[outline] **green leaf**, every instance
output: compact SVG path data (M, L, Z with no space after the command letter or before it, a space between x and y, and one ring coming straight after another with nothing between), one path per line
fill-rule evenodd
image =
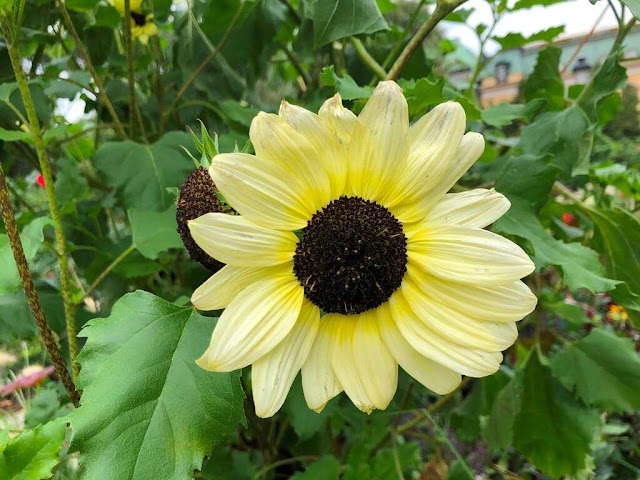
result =
M519 146L525 153L543 156L550 155L553 159L552 163L562 169L565 176L584 175L588 173L590 157L593 141L593 134L591 123L584 111L577 106L572 106L559 112L548 112L537 117L536 121L522 129Z
M546 201L548 193L559 172L556 167L547 163L543 157L525 156L511 158L496 182L496 190L506 195L512 203L510 210L494 224L494 229L498 232L523 239L524 247L529 246L537 268L553 265L561 269L565 282L570 289L586 288L594 292L609 291L621 282L607 278L604 266L600 263L597 252L577 242L566 243L552 237L545 229L535 213Z
M342 77L338 77L335 73L333 65L328 67L324 67L320 76L322 82L324 86L328 86L335 87L335 90L341 95L343 100L352 100L369 98L373 92L373 87L368 86L362 87L358 86L354 79L346 73Z
M9 238L6 234L0 234L0 273L0 295L17 292L20 288L21 282L10 245ZM39 217L34 220L24 228L20 235L22 245L27 262L29 262L33 260L44 238L43 228L47 225L51 225L51 219L47 217Z
M612 294L616 301L631 308L636 308L629 303L639 303L640 289L640 220L628 211L621 208L611 209L590 209L589 213L597 228L597 235L592 245L605 256L607 271L612 278L625 282L627 288L618 287Z
M593 330L589 335L561 352L552 359L551 366L554 376L569 389L575 389L577 395L588 404L602 407L610 411L631 411L640 409L640 359L631 340L626 338L621 338L603 329L598 328Z
M558 26L556 27L551 27L547 29L539 31L527 37L518 32L508 34L501 37L495 36L492 38L499 43L503 49L519 48L530 43L539 41L550 42L559 35L564 32L565 26Z
M165 211L172 203L171 195L167 191L167 187L179 187L193 169L193 164L179 146L192 147L192 141L188 134L180 132L170 132L151 146L130 141L104 143L97 151L94 159L97 169L101 171L108 183L116 187L118 195L126 208L136 208L144 210Z
M131 226L134 246L144 256L151 259L158 259L158 254L171 248L178 248L182 247L182 241L176 229L176 207L172 205L169 209L163 212L146 211L133 208L128 210L128 215Z
M389 28L374 0L311 0L306 5L306 16L313 21L315 35L314 40L315 48L343 38L360 34L370 34Z
M533 72L529 76L524 84L523 92L526 103L532 100L538 98L546 99L548 103L547 108L550 110L559 110L563 109L565 104L563 80L559 72L559 64L562 51L556 47L547 47L538 54L537 62Z
M0 141L10 142L17 141L27 141L31 140L31 134L27 132L20 130L8 130L0 127Z
M214 319L201 316L193 308L177 307L149 293L140 291L123 296L114 306L110 317L91 320L79 335L88 339L78 358L82 368L78 381L79 388L83 390L81 406L71 414L72 449L82 451L83 479L117 480L159 478L175 480L189 478L194 470L201 468L203 459L244 421L243 404L244 395L239 380L239 373L210 373L198 367L194 362L206 348L215 323Z
M62 418L27 431L14 438L7 444L0 446L0 480L40 480L53 476L52 469L59 463L58 454L65 436L65 423Z
M330 455L325 455L319 460L309 465L304 472L299 472L292 476L290 480L338 480L339 477L340 465L339 461L334 457Z
M545 473L555 478L580 471L584 466L589 447L601 424L598 412L586 408L573 398L570 394L551 374L551 370L538 348L534 347L522 366L511 381L500 394L494 406L487 428L487 439L491 447L501 449L512 445L533 464Z
M56 418L59 414L61 405L57 393L53 390L46 389L48 390L41 390L33 400L29 403L27 411L25 415L25 425L29 428L33 428L40 424L44 424Z
M0 342L6 343L17 340L27 340L38 336L38 331L24 292L21 290L13 294L0 295ZM53 330L59 333L64 332L65 328L63 305L60 292L51 288L43 288L37 290L40 301L42 305L45 317Z
M636 18L640 20L640 0L622 0L622 4L623 3L630 9L632 13Z
M407 101L409 109L409 114L411 118L416 118L425 113L431 107L443 102L444 101L443 90L445 83L444 78L428 77L417 80L401 80L399 84L403 87L403 92Z
M88 11L93 10L98 3L98 0L66 0L65 3L68 9L78 12L84 12Z
M299 439L302 441L308 440L316 434L324 430L329 417L333 411L334 403L329 403L321 413L317 413L308 407L304 398L301 379L299 375L294 382L283 406L283 410L289 417L291 424Z
M547 6L566 1L567 0L518 0L513 7L508 10L514 11L531 8L537 6Z
M606 97L615 92L623 87L627 79L626 69L619 64L622 53L618 50L607 57L589 84L580 96L578 103L593 123L598 122L598 103Z
M372 474L371 478L378 480L394 480L398 479L398 474L395 465L392 451L388 449L379 453L374 459L372 467ZM404 473L408 473L418 468L421 463L421 455L420 446L414 442L408 442L398 446L397 451L399 462Z
M533 100L525 105L504 103L490 107L482 111L482 120L488 124L499 128L509 125L516 120L523 120L530 122L535 115L546 105L546 100L541 98Z

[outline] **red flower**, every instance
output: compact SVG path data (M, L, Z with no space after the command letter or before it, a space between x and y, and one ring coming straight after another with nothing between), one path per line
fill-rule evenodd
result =
M562 216L562 220L565 225L571 225L573 222L575 218L575 217L573 214L569 213L564 213Z
M44 178L42 174L39 174L37 177L36 182L41 188L45 188L45 182Z

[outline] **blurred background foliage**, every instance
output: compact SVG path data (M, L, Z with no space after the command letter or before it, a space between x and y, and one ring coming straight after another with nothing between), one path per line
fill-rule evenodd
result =
M494 23L473 27L481 49L476 54L448 38L438 19L465 24L471 11L462 1L342 0L194 0L182 1L28 0L13 6L11 0L0 0L5 21L0 49L0 156L25 253L48 322L68 356L68 323L76 330L95 317L89 339L80 333L82 407L75 410L51 367L27 303L4 229L0 235L0 479L111 479L422 479L640 479L640 224L638 216L640 154L637 81L632 82L638 52L630 47L639 3L609 2L620 23L584 79L556 41L563 28L548 28L531 35L494 36L495 25L511 12L558 3L554 0L489 1ZM219 152L252 151L247 131L257 111L276 112L282 98L315 111L336 91L357 114L377 83L390 72L405 91L412 122L442 101L455 100L464 105L470 130L481 132L487 140L486 152L455 188L494 187L509 198L513 208L491 228L524 247L538 267L526 281L539 298L538 308L519 324L519 341L507 351L501 371L486 379L466 379L454 393L439 398L401 373L397 396L387 410L364 416L341 395L320 414L307 410L298 378L282 411L269 420L256 419L250 399L250 371L212 375L194 368L179 369L204 350L216 317L202 316L188 306L190 294L209 274L189 258L176 231L175 204L179 188L200 155L189 131L207 127ZM44 150L51 163L53 185L46 185L32 124L8 55L11 48L17 53L41 130ZM525 51L536 53L530 71L520 77L502 77L497 61ZM431 22L430 34L399 69L397 60L409 41ZM499 84L516 85L508 103L490 100L485 94ZM69 272L60 271L60 246L53 227L62 225ZM60 215L53 215L46 188L54 192ZM485 46L497 42L502 51L491 58ZM167 366L148 370L149 357ZM62 295L61 279L68 275L68 295Z

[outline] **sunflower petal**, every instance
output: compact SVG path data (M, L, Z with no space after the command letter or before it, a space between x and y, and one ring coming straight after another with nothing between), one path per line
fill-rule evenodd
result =
M343 390L331 366L331 354L335 340L337 324L340 319L338 315L326 315L321 319L319 329L306 361L302 367L302 382L305 399L309 408L319 412L323 410L329 400L336 396Z
M401 287L402 293L405 298L418 318L432 329L453 342L471 348L488 352L502 351L510 347L517 338L518 332L514 322L503 322L499 323L476 320L462 313L449 308L427 294L429 286L423 279L419 270L409 271Z
M430 225L435 224L449 224L467 227L484 228L500 218L511 207L508 199L494 190L475 189L465 192L448 194L428 212L425 222Z
M338 137L319 116L301 107L290 104L283 100L278 114L294 129L311 143L316 151L322 153L319 158L324 164L324 168L328 172L331 184L331 198L338 198L343 192L346 180L347 166L346 149L341 145Z
M285 232L273 230L260 226L240 216L230 215L219 213L209 213L188 222L190 232L195 241L207 254L224 263L237 266L254 267L272 266L292 261L298 239L292 232Z
M272 229L293 231L304 227L315 211L309 210L304 199L313 195L310 187L292 177L278 164L252 155L236 153L218 155L214 158L209 171L217 187L232 207L243 216L256 224Z
M442 303L455 310L477 319L485 321L502 322L514 322L520 320L533 311L538 299L522 281L516 281L501 285L488 286L466 285L450 282L422 271L421 275L425 286L433 297L438 299Z
M303 197L307 209L314 212L325 206L331 200L331 186L329 176L322 158L324 151L318 151L314 145L292 127L280 116L261 112L253 119L250 129L250 138L254 146L257 156L277 164L293 178L308 186L309 195Z
M426 227L412 236L408 241L407 248L409 259L425 271L446 280L465 284L486 285L496 285L508 283L519 279L533 272L535 267L525 252L516 244L494 233L479 229L453 226L440 225L431 227Z
M293 327L300 312L303 299L303 291L291 273L262 280L246 288L235 297L221 315L215 328L208 349L195 363L208 371L226 372L242 368L252 363L274 349L287 335Z
M389 195L389 189L396 184L396 180L405 166L409 149L408 140L409 128L407 103L400 87L394 82L386 81L378 84L373 94L360 114L349 147L349 175L348 179L350 192L369 200L378 200Z
M356 407L369 414L374 408L385 409L392 399L397 387L397 364L381 340L377 328L374 317L368 313L362 315L342 316L336 341L332 354L332 365L335 373L345 391Z
M318 330L320 319L320 311L316 306L305 300L302 306L298 320L286 337L271 351L253 363L251 376L253 397L257 416L267 418L273 416L282 406L293 382L298 372L306 360Z
M390 205L417 201L423 198L444 176L454 162L463 136L466 123L465 112L459 103L449 101L437 106L410 127L410 150L406 167L394 191L395 196L388 199Z
M401 290L397 290L389 300L388 305L390 316L408 343L421 354L440 364L467 376L476 377L483 377L495 373L499 368L503 358L500 352L487 352L462 346L445 338L418 318L403 295Z
M479 134L474 132L470 132L464 135L458 149L454 160L441 178L432 184L428 193L418 197L412 201L395 205L389 207L393 214L404 223L409 223L419 221L423 219L427 213L457 181L477 160L482 154L484 150L484 138Z
M381 337L394 358L405 371L423 385L436 393L443 395L452 391L461 383L461 375L457 372L446 367L422 355L409 344L403 336L390 316L388 308L378 309L378 324Z
M284 264L274 267L239 267L231 265L226 265L212 276L195 290L191 297L191 301L194 306L200 310L207 311L223 309L227 307L234 297L247 287L256 282L269 276L284 272L293 268L292 264Z
M342 100L340 94L336 93L333 97L325 101L319 110L318 115L339 138L343 145L348 145L351 140L354 128L357 122L357 118L355 114L348 109L344 108L342 104Z

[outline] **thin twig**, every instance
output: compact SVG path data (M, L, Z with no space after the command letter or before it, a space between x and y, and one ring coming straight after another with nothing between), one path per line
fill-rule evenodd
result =
M134 138L134 127L137 124L143 139L148 144L144 127L142 117L137 100L135 89L135 76L133 60L133 53L131 23L131 19L130 0L124 0L124 12L123 27L125 43L125 54L127 62L128 96L130 115L130 136Z
M71 295L66 241L61 217L54 190L54 184L50 161L46 152L40 124L31 95L25 73L23 70L18 48L13 39L10 26L4 20L0 20L15 77L17 81L29 122L29 131L32 136L45 184L50 213L54 228L60 273L61 288L64 308L70 357L74 376L79 371L75 361L77 354L77 345L75 319L75 309L71 302Z
M88 288L86 291L82 300L89 297L96 289L112 270L130 254L135 250L135 246L131 245L125 250L105 268Z
M387 76L387 80L396 80L400 75L415 52L427 37L434 29L440 21L467 0L439 0L434 11L411 39L393 65Z
M282 49L286 56L289 61L300 76L304 84L303 93L306 93L308 87L311 83L312 80L309 74L305 71L294 52L289 48L283 44Z
M80 396L58 347L53 334L45 318L41 304L32 278L29 272L28 264L24 253L10 201L4 172L0 163L0 208L13 254L26 297L47 352L53 363L57 373L76 408L79 404Z
M244 6L243 2L239 2L237 10L229 24L216 48L208 55L196 69L191 76L180 89L176 95L176 96L171 104L165 112L162 121L163 126L168 116L175 108L183 95L193 83L201 72L213 59L222 48L226 42L229 35L239 19Z
M448 437L447 433L438 423L432 416L430 412L426 409L422 409L421 412L425 419L426 419L430 422L440 438L450 451L462 465L465 470L470 478L474 478L475 474L468 465L458 450Z
M90 57L75 28L63 0L56 0L66 26L69 32L73 38L78 52L83 61L85 66L89 71L98 90L98 95L101 101L107 109L113 121L116 132L123 137L127 138L127 134L111 101L107 95L104 85L92 62Z
M387 77L387 73L384 69L367 50L363 43L359 39L355 37L351 37L351 42L355 49L356 53L360 58L369 68L373 72L375 76L381 80L383 80Z

